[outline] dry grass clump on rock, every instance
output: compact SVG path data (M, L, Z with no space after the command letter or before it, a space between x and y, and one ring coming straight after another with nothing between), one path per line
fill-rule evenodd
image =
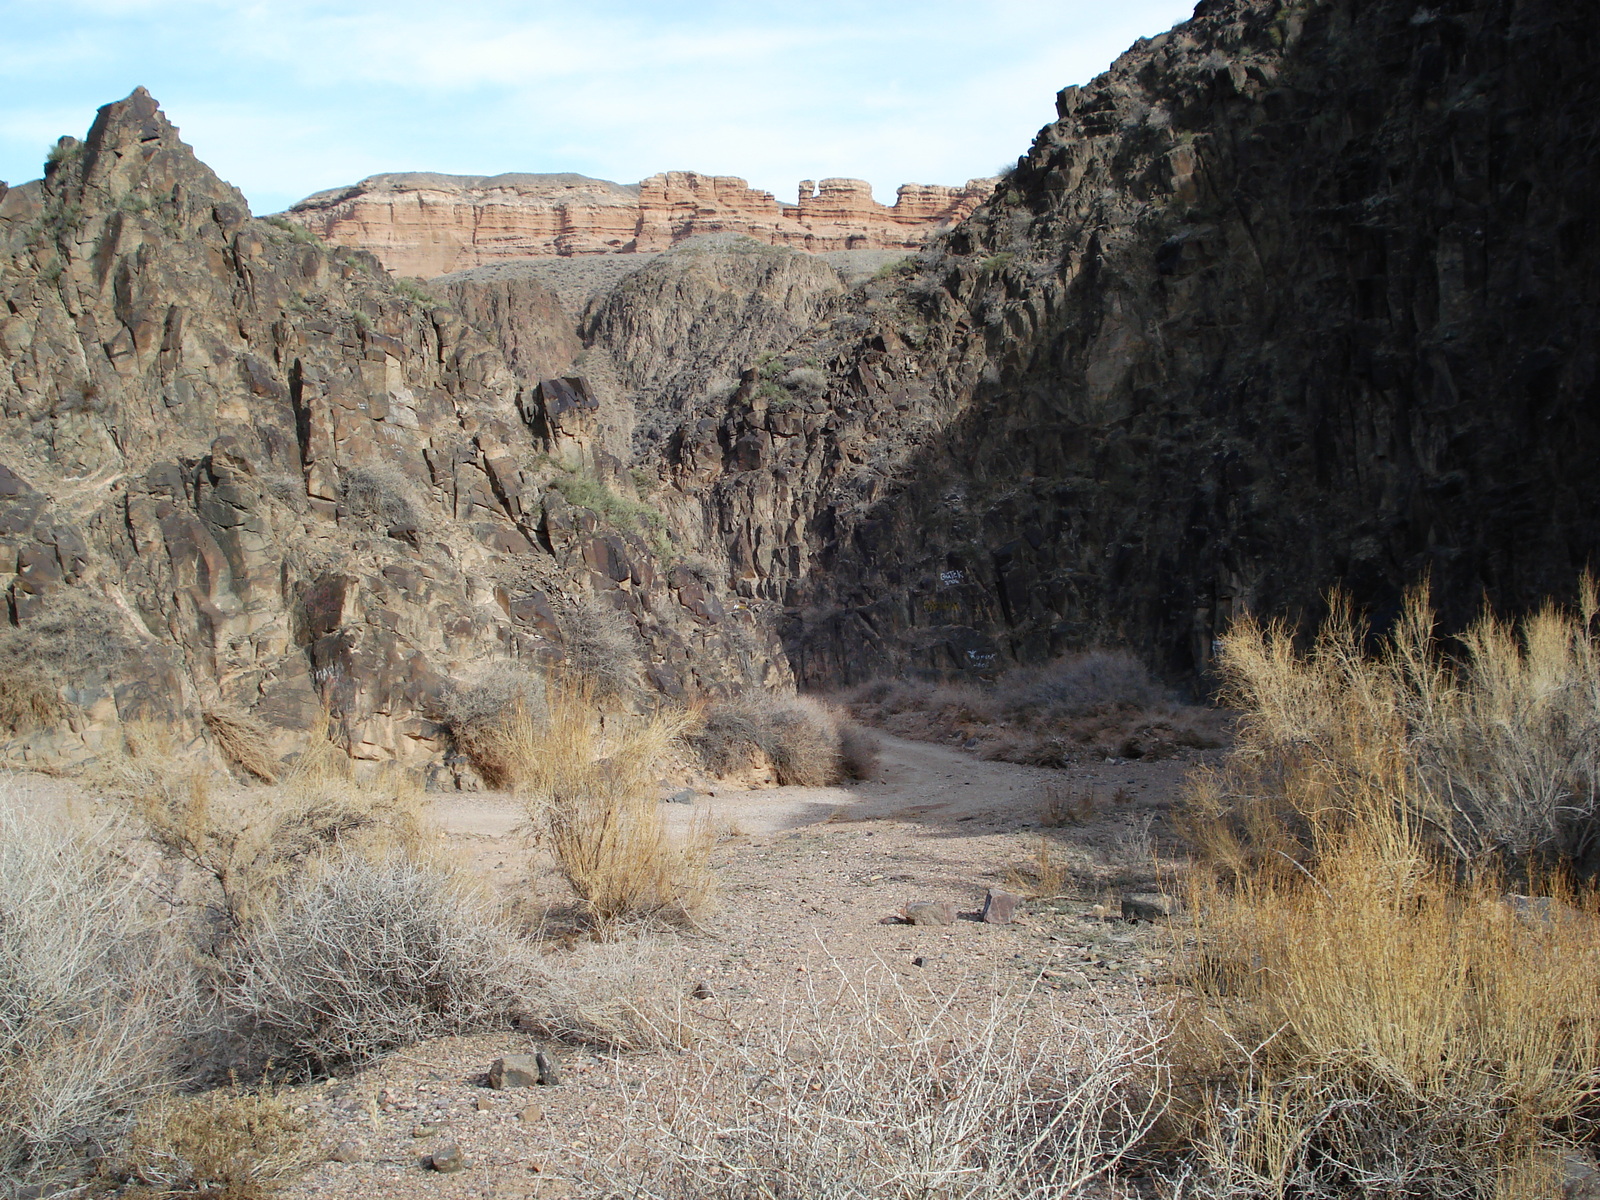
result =
M1179 1170L1183 1193L1200 1197L1330 1197L1360 1194L1488 1198L1558 1195L1562 1157L1596 1135L1594 1098L1600 1091L1600 918L1593 894L1572 892L1559 881L1587 852L1590 775L1570 719L1585 711L1593 681L1594 588L1586 583L1577 615L1546 609L1516 631L1488 618L1462 640L1464 655L1448 663L1435 646L1425 592L1414 594L1398 629L1378 652L1364 653L1365 632L1341 603L1307 654L1297 653L1286 630L1242 622L1224 640L1222 663L1244 712L1239 745L1222 769L1195 781L1188 814L1196 843L1213 874L1196 873L1194 1000L1172 1045L1189 1157ZM1530 790L1530 763L1550 772L1549 794ZM1505 896L1507 879L1539 895Z
M566 667L570 673L583 679L595 699L607 701L630 697L639 690L642 646L637 627L626 613L587 596L558 615L562 635Z
M1056 1200L1104 1180L1148 1132L1162 1108L1157 1030L1139 1018L1079 1025L1031 1011L1024 998L1002 997L975 1014L887 984L871 982L826 996L811 991L788 1002L767 1025L735 1044L690 1050L675 1076L633 1099L627 1126L636 1131L607 1158L590 1163L590 1180L602 1195L613 1189L651 1200L760 1197L895 1200L947 1197L965 1200Z
M869 777L877 764L878 746L872 734L843 719L837 711L816 698L749 691L733 699L716 703L706 709L687 738L710 774L724 778L770 766L779 785L816 786Z
M208 709L202 713L203 722L215 741L218 751L229 764L253 778L268 784L276 782L277 765L271 753L269 732L262 722L237 707L229 705Z
M880 679L852 688L841 697L856 718L904 738L961 744L989 759L1041 766L1060 766L1082 757L1166 758L1185 749L1216 747L1227 738L1222 716L1214 710L1181 704L1153 681L1143 664L1127 653L1114 650L1093 650L1067 655L1041 666L1013 668L991 684Z
M77 589L59 588L31 609L22 628L0 628L0 727L19 733L56 727L66 722L75 709L63 693L63 689L121 661L134 647L124 618L110 603Z

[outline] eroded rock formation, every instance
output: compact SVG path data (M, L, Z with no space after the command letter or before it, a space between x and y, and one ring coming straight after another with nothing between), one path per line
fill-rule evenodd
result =
M53 645L51 691L0 690L0 719L16 725L59 703L85 746L119 722L153 715L198 729L204 711L234 705L294 731L327 705L359 758L437 761L439 695L476 672L573 657L594 630L623 628L636 675L667 694L907 671L981 673L1102 640L1128 644L1177 677L1203 675L1216 635L1237 612L1314 617L1328 586L1343 585L1382 622L1405 586L1430 573L1448 625L1459 625L1485 597L1506 612L1562 594L1600 554L1600 493L1589 484L1600 435L1599 274L1588 226L1600 203L1598 9L1557 0L1205 0L1191 22L1137 45L1092 84L1060 93L1056 120L986 203L914 256L846 285L823 260L731 238L684 242L660 254L565 256L563 265L636 264L573 278L486 267L439 282L440 300L394 284L368 254L324 247L292 224L252 221L237 194L198 164L144 93L105 108L85 144L65 143L45 181L0 192L0 549L12 629L0 636L0 679L20 680Z
M717 578L672 549L672 530L634 498L635 481L605 449L594 396L581 378L524 385L455 308L398 292L370 254L327 249L295 228L252 220L242 197L198 162L144 91L103 109L84 143L64 140L45 179L0 195L0 540L9 622L0 705L20 734L11 755L91 753L130 719L155 718L198 732L203 712L248 709L295 744L325 706L357 759L436 762L446 747L437 717L451 681L557 661L601 639L626 670L664 693L707 691L785 675L752 604L724 605ZM61 723L29 734L30 712L61 703Z
M728 546L737 586L785 606L790 661L815 684L902 670L980 671L1100 640L1127 642L1179 676L1204 671L1215 635L1239 611L1314 617L1328 588L1340 584L1383 623L1405 586L1430 575L1448 627L1459 628L1485 598L1507 612L1571 593L1579 570L1600 560L1600 494L1590 482L1600 438L1600 367L1594 334L1600 290L1591 215L1600 208L1600 86L1589 65L1600 46L1600 8L1567 0L1205 0L1190 23L1137 44L1098 80L1060 93L1059 112L990 203L777 362L750 376L721 419L680 428L672 455L681 484L707 492L708 535ZM829 377L824 394L775 396L761 386L810 359Z
M780 204L771 193L750 188L743 179L674 170L625 186L572 174L477 177L408 173L372 176L352 186L317 193L297 203L286 215L330 243L368 250L396 275L431 277L514 258L660 251L701 234L739 233L765 243L815 252L855 249L914 249L976 208L993 189L993 180L971 180L962 188L915 184L901 186L894 206L878 205L865 181L846 179L801 182L797 205Z

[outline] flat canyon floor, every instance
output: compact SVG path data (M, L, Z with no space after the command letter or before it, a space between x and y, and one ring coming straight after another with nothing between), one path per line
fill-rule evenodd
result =
M1158 858L1173 846L1169 811L1188 770L1214 752L1167 761L1101 761L1053 770L982 761L958 749L885 737L874 779L846 787L724 790L665 808L675 825L708 820L720 835L712 860L719 883L719 907L697 932L647 936L606 952L638 955L670 975L681 1001L683 1036L728 1044L804 1019L809 1006L869 980L931 1005L989 1007L998 995L1032 995L1031 1010L1049 1022L1134 1018L1156 1004L1182 927L1120 921L1120 895L1155 888ZM561 1063L560 1086L493 1090L485 1077L493 1059L535 1050L535 1038L507 1032L428 1041L343 1078L292 1089L328 1159L316 1166L286 1193L294 1200L410 1196L554 1197L599 1194L584 1178L585 1163L612 1151L648 1117L639 1100L682 1078L683 1050L611 1054L580 1046L539 1043ZM520 810L504 795L448 794L430 797L434 817L459 849L500 887L542 903L561 901L562 887L546 857L526 844ZM1010 925L985 925L977 917L987 887L1037 892L1041 844L1061 876ZM915 900L954 901L960 915L952 925L914 926L893 921L902 905ZM431 1151L453 1141L470 1165L443 1175L426 1167Z

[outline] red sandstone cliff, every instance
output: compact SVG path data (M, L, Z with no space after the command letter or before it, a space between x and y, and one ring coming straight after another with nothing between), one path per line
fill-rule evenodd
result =
M750 188L742 178L667 171L629 187L573 174L476 177L415 173L373 176L353 186L318 193L296 204L286 215L333 243L369 250L396 274L430 277L510 258L660 251L699 233L738 232L772 244L816 252L846 249L916 249L938 230L966 216L991 194L992 180L971 180L963 187L903 184L892 207L875 202L868 182L846 179L801 182L797 205L781 204L768 192Z

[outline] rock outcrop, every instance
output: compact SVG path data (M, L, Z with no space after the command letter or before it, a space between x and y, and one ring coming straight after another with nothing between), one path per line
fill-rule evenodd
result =
M9 755L90 753L129 720L160 719L198 734L203 715L243 710L267 722L289 747L328 708L340 739L358 759L436 764L446 747L439 718L456 684L598 653L657 691L694 694L785 677L753 604L725 604L714 573L684 561L661 514L638 501L635 479L605 450L594 420L599 404L583 380L550 378L526 387L455 308L394 286L370 254L328 249L294 226L253 220L241 196L197 162L146 92L102 109L85 143L63 139L44 180L5 191L0 209L0 544L9 631L0 637L0 715L21 735ZM557 341L540 351L554 373L567 348Z
M663 693L687 695L792 679L826 685L882 672L979 673L1101 641L1125 643L1177 676L1203 677L1215 636L1239 612L1313 619L1334 584L1383 621L1406 586L1429 574L1449 627L1488 601L1509 612L1561 595L1600 554L1600 494L1589 483L1600 442L1600 262L1587 230L1600 203L1598 9L1553 0L1205 0L1191 22L1137 45L1093 83L1061 92L1054 121L985 204L922 250L846 287L823 259L725 237L631 255L567 255L564 264L635 262L574 280L485 266L426 290L393 283L370 254L326 247L290 221L252 221L238 194L199 165L145 93L103 109L86 143L63 141L45 180L0 192L0 553L11 627L0 635L0 722L18 729L61 713L83 750L125 721L158 717L199 732L204 714L242 708L289 732L328 708L357 758L438 763L443 697L481 674L604 657Z
M916 184L902 185L893 206L877 204L866 181L843 179L801 182L797 205L780 204L771 193L750 188L744 179L676 171L655 175L636 185L621 185L577 175L507 174L489 177L407 173L372 176L353 186L322 191L299 202L285 215L331 243L370 251L396 275L428 278L514 258L660 251L701 234L738 233L766 243L815 252L856 249L914 249L976 208L992 191L993 180L974 180L959 188Z
M1600 86L1589 66L1600 43L1600 9L1569 0L1205 0L1190 23L1137 44L1098 80L1060 93L1058 112L989 203L766 370L750 374L719 420L684 424L671 441L675 478L706 496L707 536L727 546L735 585L785 607L790 658L801 678L820 685L887 671L981 672L1100 640L1128 643L1177 676L1205 672L1215 635L1240 611L1314 619L1328 587L1343 586L1383 624L1404 587L1430 575L1447 627L1459 628L1485 599L1510 612L1570 593L1579 570L1600 560L1600 493L1589 482L1600 441L1599 264L1589 229L1600 201ZM828 384L819 396L762 389L810 359L822 363Z

